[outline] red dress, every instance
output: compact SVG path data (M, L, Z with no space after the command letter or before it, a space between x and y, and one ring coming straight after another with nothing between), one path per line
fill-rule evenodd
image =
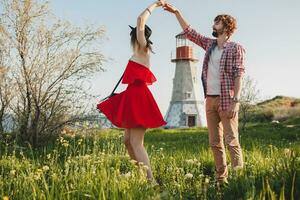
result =
M123 84L128 84L126 90L98 104L97 107L115 126L122 128L134 128L138 127L149 128L153 128L162 126L166 124L158 107L156 102L147 86L152 84L156 79L152 72L148 68L143 65L130 60L129 61L126 68L124 74L122 81Z

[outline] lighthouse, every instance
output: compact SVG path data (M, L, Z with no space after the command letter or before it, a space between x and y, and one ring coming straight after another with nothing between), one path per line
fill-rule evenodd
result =
M175 75L173 81L172 97L166 114L165 119L167 121L166 128L194 127L202 127L206 126L206 121L203 100L202 101L199 93L203 91L201 85L201 78L197 73L197 69L196 64L198 61L193 54L193 47L190 41L182 34L178 34L176 37L176 57L170 61L176 64Z

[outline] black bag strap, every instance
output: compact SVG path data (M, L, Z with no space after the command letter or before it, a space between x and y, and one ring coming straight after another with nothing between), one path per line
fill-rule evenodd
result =
M111 93L112 96L120 83L124 75L124 73L123 73L116 85Z
M121 81L124 75L124 72L115 86L113 90L110 95L100 100L100 102L102 102L107 99L114 95L114 93Z

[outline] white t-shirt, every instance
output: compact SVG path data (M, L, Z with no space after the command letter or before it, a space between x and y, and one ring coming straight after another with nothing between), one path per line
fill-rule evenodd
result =
M212 51L209 59L207 77L207 95L220 95L221 93L220 74L220 62L221 56L223 52L223 49L220 49L216 46Z

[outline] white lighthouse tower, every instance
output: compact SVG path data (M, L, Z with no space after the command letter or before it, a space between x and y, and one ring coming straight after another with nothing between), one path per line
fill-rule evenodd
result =
M206 126L206 121L203 103L201 99L200 94L203 90L201 85L201 81L200 77L197 73L197 69L196 64L198 61L193 54L193 48L191 42L182 34L176 35L176 57L177 58L170 60L176 64L175 76L173 80L173 87L172 96L168 110L166 114L165 119L167 122L166 128L193 127L201 127Z

